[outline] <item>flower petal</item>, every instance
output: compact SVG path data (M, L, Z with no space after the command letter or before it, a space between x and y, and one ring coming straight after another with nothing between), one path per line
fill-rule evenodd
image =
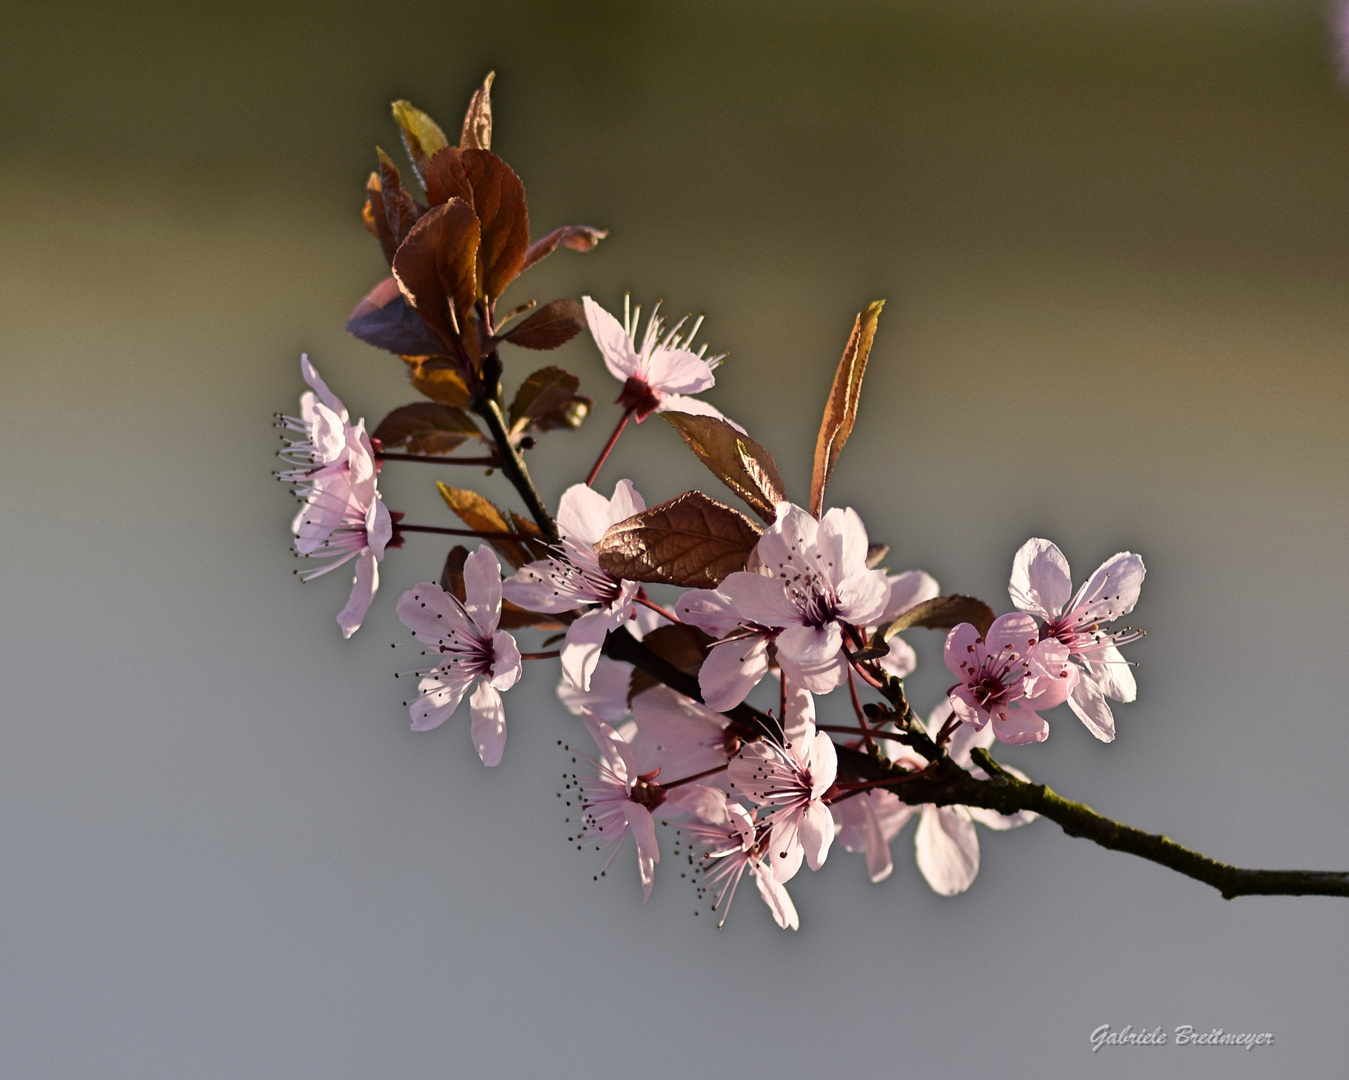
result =
M1020 745L1044 741L1048 737L1049 730L1047 722L1035 712L1018 704L1013 704L999 710L992 715L992 728L998 739L1011 745Z
M665 394L694 394L710 388L715 382L715 378L707 362L691 351L656 346L652 351L646 366L646 380L651 387Z
M560 659L564 675L574 685L585 691L589 691L592 674L600 658L602 646L607 635L616 625L613 613L603 609L596 609L588 612L571 623L567 629Z
M751 868L751 872L761 897L768 906L778 926L785 929L799 930L799 916L783 884L770 873L760 868Z
M491 548L484 544L467 556L463 569L465 593L464 608L485 637L492 635L499 623L502 601L501 564Z
M1088 658L1082 658L1086 669L1096 681L1105 696L1125 703L1135 701L1137 694L1137 685L1130 665L1116 647L1111 644Z
M812 871L817 871L825 861L834 837L833 819L828 809L822 802L815 800L807 806L803 815L798 834L803 847L807 863Z
M628 825L634 837L638 851L639 874L642 882L644 903L649 898L654 882L654 866L660 859L654 821L650 812L646 807L630 801L622 804Z
M837 621L831 621L820 627L797 625L788 626L777 636L777 650L780 658L789 662L806 665L824 665L834 660L842 646L842 631Z
M729 601L732 610L738 613L741 622L766 627L782 627L801 622L800 612L790 599L782 582L778 579L747 571L737 571L727 576L716 590Z
M497 691L504 691L513 687L519 679L522 673L521 655L513 635L505 631L498 631L492 637L492 648L493 654L490 683Z
M917 866L934 891L941 895L952 896L967 890L978 873L980 862L978 839L973 823L962 807L940 808L928 805L923 807L921 819L915 837Z
M1016 552L1008 591L1013 603L1020 610L1048 619L1058 616L1072 595L1072 583L1068 562L1056 545L1045 539L1032 538Z
M348 414L344 405L337 396L333 394L308 358L307 354L302 354L300 362L301 373L304 380L315 392L319 400L328 408L339 415L344 423L349 419Z
M729 641L714 646L708 653L698 675L700 689L705 703L711 710L724 711L739 705L768 672L768 638L764 635L754 635Z
M1028 614L1018 612L1003 614L993 621L986 636L986 650L989 655L1000 654L1010 645L1012 652L1019 656L1025 656L1039 642L1039 630L1033 618Z
M1145 573L1145 568L1141 556L1128 552L1121 552L1113 556L1102 564L1087 582L1080 596L1085 603L1092 604L1097 618L1101 621L1109 621L1132 611L1138 600Z
M585 484L574 484L564 491L559 502L557 521L560 533L578 543L594 545L616 519L612 518L610 500Z
M472 677L461 677L443 669L436 669L418 682L420 696L411 703L412 730L417 731L431 730L443 724L457 708L469 684L473 681Z
M630 377L638 373L640 362L632 341L616 318L587 296L583 296L582 301L590 331L610 373L616 378L624 382Z
M908 571L895 575L888 578L891 587L889 603L879 621L884 624L889 622L918 604L934 598L940 594L940 586L932 576L923 571Z
M377 559L371 551L361 553L356 563L352 589L348 602L336 618L344 638L349 639L360 626L372 602L378 586L378 572Z
M634 759L631 749L619 733L611 726L598 718L585 714L582 719L599 749L603 768L608 770L616 780L627 784L636 776Z
M677 413L707 416L722 420L740 432L745 434L745 429L740 425L726 416L713 406L699 399L681 394L667 394L661 398L654 411L660 413Z
M1079 717L1092 735L1102 742L1112 742L1115 737L1115 731L1113 713L1096 681L1089 672L1081 672L1068 698L1068 703L1073 712Z
M471 736L483 764L490 767L498 765L502 757L506 736L506 721L503 701L499 692L485 680L481 680L470 698L471 724Z

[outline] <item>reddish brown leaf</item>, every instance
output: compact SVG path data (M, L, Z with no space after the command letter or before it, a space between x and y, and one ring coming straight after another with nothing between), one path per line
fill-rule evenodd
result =
M595 547L600 565L614 577L647 582L659 582L698 588L713 588L728 575L743 568L762 531L743 514L697 491L691 491L611 526Z
M418 402L397 408L384 418L372 434L388 448L406 446L410 452L420 454L448 454L470 438L483 438L471 416L460 409L432 402Z
M380 185L379 198L372 201L376 228L387 259L392 262L391 248L395 252L425 210L402 188L400 172L384 151L377 149Z
M471 399L466 383L454 368L434 357L425 357L412 367L409 373L413 385L417 390L433 400L444 405L460 408L467 407Z
M811 486L810 513L818 519L822 512L825 486L855 423L862 381L877 325L885 301L875 301L859 314L835 375L817 440Z
M362 220L367 229L375 238L379 240L379 232L375 221L374 200L379 198L380 185L378 172L372 172L366 183L366 197L362 209Z
M575 337L587 325L582 305L573 299L559 299L546 304L516 326L500 335L500 340L508 341L518 346L538 350L550 350L558 347Z
M495 72L489 72L481 86L474 92L465 115L461 133L460 149L475 148L485 150L490 150L492 122L490 91L495 76Z
M459 148L451 146L437 151L430 159L425 174L425 182L428 198L432 206L440 205L452 198L459 198L469 204L473 204L472 186L466 176Z
M642 641L647 647L685 673L693 676L697 675L705 658L707 648L713 643L714 639L696 627L686 624L660 626L643 636ZM661 684L655 678L634 667L630 679L628 698L629 705L638 694Z
M532 426L540 431L579 426L593 405L593 400L577 393L580 379L560 368L551 366L532 373L520 386L508 410L508 422L512 433L518 433Z
M714 417L669 412L660 414L679 434L704 464L767 523L775 521L775 504L786 499L781 478L773 458L766 449L725 421Z
M511 528L502 512L483 496L469 490L454 488L439 482L437 487L445 502L468 528L488 532L511 532ZM517 568L534 559L527 547L528 538L523 537L521 542L501 539L488 541L511 566Z
M885 655L888 650L887 643L896 633L914 627L948 630L963 622L974 624L981 635L985 635L995 618L995 613L987 604L976 598L960 595L949 595L934 598L916 605L889 623L877 629L867 647L856 655L861 659L874 659Z
M444 132L428 115L405 100L399 100L392 103L393 117L399 126L403 142L420 180L425 184L428 164L434 154L449 144Z
M598 242L608 236L608 230L584 225L567 225L554 230L530 246L527 250L521 270L527 269L549 255L560 245L575 251L584 252L592 250Z
M402 292L419 316L448 342L454 341L472 318L476 296L476 271L479 236L478 220L470 206L458 199L452 199L428 212L418 221L393 258L393 271Z
M479 278L479 296L493 301L521 271L528 246L528 217L524 185L503 160L484 149L466 149L460 154L465 172L473 191L473 208L481 225L481 243L478 254Z
M354 309L347 323L347 331L358 339L401 356L434 354L443 350L444 346L438 337L407 303L394 279L391 275L374 288Z

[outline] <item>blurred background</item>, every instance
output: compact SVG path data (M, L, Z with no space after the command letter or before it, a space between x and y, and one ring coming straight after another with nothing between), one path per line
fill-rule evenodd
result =
M1070 797L1243 866L1349 869L1343 697L1349 311L1349 113L1322 4L1280 0L875 3L99 4L23 0L6 8L0 55L0 437L5 459L0 621L0 1072L19 1078L822 1075L1307 1077L1339 1074L1345 1050L1345 900L1219 897L1209 888L1040 824L983 838L983 871L964 897L935 897L913 867L911 830L894 843L895 875L872 887L861 858L836 849L823 871L791 883L803 929L781 933L751 894L717 933L668 858L644 907L630 850L598 885L596 856L570 847L555 792L565 763L555 739L585 737L552 698L556 667L539 663L507 698L511 738L499 769L478 763L461 716L430 735L408 731L393 603L403 588L438 574L446 545L423 535L389 557L367 625L345 643L333 622L348 587L341 573L301 589L287 549L292 502L274 480L272 412L295 410L301 350L370 423L413 397L397 360L345 336L344 317L386 269L358 214L376 144L399 151L388 102L405 96L455 131L472 87L496 69L494 147L526 181L534 234L575 221L612 230L593 254L558 253L512 287L508 300L591 294L613 310L624 294L707 315L703 337L729 356L710 398L775 452L792 494L804 500L821 405L856 310L887 297L856 429L829 492L860 511L896 569L921 568L1004 611L1011 555L1029 535L1055 539L1080 579L1119 549L1145 556L1138 703L1116 707L1119 740L1103 746L1061 708L1047 743L1002 755ZM508 384L551 359L577 372L599 405L580 433L551 435L533 465L549 499L582 475L615 421L615 382L580 338L555 354L508 357ZM626 433L601 483L630 475L651 503L713 481L661 422ZM500 478L407 464L384 471L387 503L418 521L452 524L433 492L437 477L509 499ZM1108 1048L1090 1053L1097 1025L1273 1032L1271 1048ZM922 712L946 689L937 634L912 634L923 661L910 686Z

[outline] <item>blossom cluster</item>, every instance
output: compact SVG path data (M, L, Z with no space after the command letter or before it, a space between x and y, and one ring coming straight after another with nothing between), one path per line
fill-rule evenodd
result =
M920 569L892 574L855 508L824 506L825 485L851 429L880 304L859 314L825 408L808 506L789 500L772 455L699 395L713 388L718 357L692 345L702 320L667 325L656 310L645 325L626 303L622 322L593 299L552 301L508 331L506 325L533 302L498 320L495 300L515 277L559 246L586 251L606 234L589 226L565 226L530 244L522 183L490 149L490 78L471 103L457 147L429 117L402 101L394 109L427 203L402 188L399 172L385 156L367 186L366 224L379 239L392 272L355 310L348 329L400 357L423 400L393 411L369 436L303 357L300 415L284 417L283 479L302 502L293 524L295 551L319 563L305 581L354 560L354 590L337 620L346 638L358 629L376 593L379 561L411 531L485 540L451 549L439 580L417 583L397 600L397 615L423 646L415 697L407 703L414 731L438 729L468 700L470 738L484 766L503 762L507 739L505 694L520 680L525 661L559 661L561 705L584 725L595 752L572 748L576 732L560 737L575 766L562 793L574 843L607 851L604 874L632 835L644 897L652 892L665 828L722 922L746 873L780 927L800 924L786 886L804 866L818 872L835 846L863 855L872 882L892 873L891 845L912 818L917 867L934 890L949 897L970 887L980 867L975 823L1005 831L1035 817L907 795L905 786L937 774L986 782L990 770L1021 776L987 757L991 745L1043 742L1050 729L1042 714L1065 703L1100 741L1116 737L1111 701L1132 702L1137 685L1120 648L1140 635L1115 623L1137 603L1145 566L1129 551L1108 558L1075 592L1068 562L1053 542L1031 538L1013 557L1006 615L971 597L943 594L935 578ZM571 373L547 366L523 378L511 403L501 397L502 344L551 350L585 330L619 386L614 433L584 480L566 488L552 514L536 495L523 456L546 432L578 426L594 406ZM629 420L639 422L661 415L758 520L695 490L650 506L627 478L603 495L595 481ZM409 525L386 509L375 482L383 464L399 461L499 466L531 515L502 511L476 492L438 485L461 526ZM925 628L945 631L944 660L954 682L923 724L910 713L902 686L918 659L902 632ZM816 701L835 692L849 701L852 724L823 724ZM537 652L520 650L520 632L547 635ZM487 447L486 459L454 456L465 444Z

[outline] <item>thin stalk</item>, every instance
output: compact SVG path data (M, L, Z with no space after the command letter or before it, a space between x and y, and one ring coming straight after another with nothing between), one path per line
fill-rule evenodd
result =
M523 542L530 539L519 533L504 531L478 530L400 523L395 527L395 531L426 533L442 535L477 538L490 540L497 539L507 539Z
M726 771L728 767L728 763L717 766L696 774L668 783L661 783L660 788L667 790L711 776Z
M634 412L633 408L629 407L625 410L589 473L585 482L587 486L592 486L606 460Z
M441 465L496 467L499 463L495 456L468 457L453 457L441 455L424 455L398 452L380 451L375 454L376 459L384 461L417 462Z

